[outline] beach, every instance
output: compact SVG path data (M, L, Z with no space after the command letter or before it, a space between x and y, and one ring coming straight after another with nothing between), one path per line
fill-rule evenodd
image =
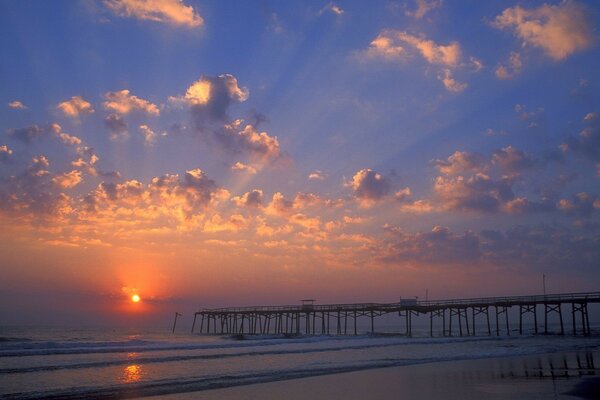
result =
M547 399L599 399L599 383L594 371L586 363L598 357L598 352L590 353L560 353L472 360L449 361L389 368L385 368L274 382L158 397L163 400L208 399L220 400L261 399L268 400L273 399L299 400L304 399L337 399L354 400L367 399L382 400L403 399L456 400L478 400L484 398L491 400L520 399L528 400ZM577 356L583 362L581 370L577 364ZM549 368L554 363L555 371ZM566 361L568 369L563 368Z
M595 361L599 359L600 337L545 335L445 337L406 337L401 335L303 336L260 335L239 337L179 334L175 335L149 331L30 329L3 329L0 342L0 399L82 399L160 398L172 400L191 399L363 399L515 399L580 398L594 389Z

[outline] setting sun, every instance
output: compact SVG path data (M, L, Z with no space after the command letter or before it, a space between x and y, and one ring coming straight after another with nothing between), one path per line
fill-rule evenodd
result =
M139 302L140 300L140 296L138 294L134 294L133 296L132 294L131 300L135 303Z

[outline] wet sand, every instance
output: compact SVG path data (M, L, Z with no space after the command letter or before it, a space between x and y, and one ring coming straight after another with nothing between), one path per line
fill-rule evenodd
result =
M595 377L594 357L600 361L600 353L581 352L454 361L361 371L257 384L159 397L167 400L198 399L229 400L252 399L275 400L335 399L354 400L364 399L383 400L399 399L458 400L496 400L521 399L525 400L550 399L599 399L600 378Z

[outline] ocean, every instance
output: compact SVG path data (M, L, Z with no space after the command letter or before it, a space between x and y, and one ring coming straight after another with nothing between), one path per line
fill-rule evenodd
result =
M271 336L251 336L239 337L194 335L134 330L11 328L0 328L0 399L76 399L87 398L106 399L133 398L201 392L222 388L239 387L253 384L384 368L440 363L449 361L472 360L538 355L551 355L531 367L531 372L520 366L517 372L498 366L497 376L520 374L554 373L566 377L591 370L589 357L600 348L600 339L595 328L591 337L548 335L453 337L426 337L424 333L411 338L395 335L315 336L295 337ZM568 354L569 358L553 360L551 354Z

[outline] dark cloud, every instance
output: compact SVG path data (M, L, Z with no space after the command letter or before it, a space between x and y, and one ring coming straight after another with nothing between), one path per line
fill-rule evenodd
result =
M104 124L109 130L111 139L115 139L121 136L126 136L127 134L128 126L125 120L120 115L116 114L109 114L104 120Z
M243 102L248 98L249 92L247 88L239 87L237 80L234 76L228 74L224 74L216 77L207 76L203 76L189 87L184 97L178 98L171 98L171 101L187 103L190 107L194 122L197 128L203 129L209 124L215 122L226 123L229 121L228 110L233 103Z
M577 136L570 136L561 147L564 151L570 151L587 158L596 163L600 162L600 125L595 125L584 128Z
M511 174L518 174L525 170L532 168L535 164L534 158L528 154L511 146L505 147L495 151L492 156L492 163L499 166L504 173Z
M237 196L232 199L235 204L239 206L243 206L252 208L256 208L262 206L264 198L263 191L259 189L254 189L245 193L241 196Z
M436 226L429 232L407 233L396 227L385 227L388 237L382 249L377 250L383 254L386 262L396 263L455 264L476 266L493 265L503 268L519 268L553 270L575 269L596 269L600 258L600 235L596 232L587 237L571 233L566 229L556 229L546 226L536 227L515 226L505 231L495 230L486 230L476 233L470 231L455 233L447 228Z
M389 193L391 189L391 186L387 178L373 170L368 168L364 168L356 172L351 181L350 181L345 185L352 188L356 197L360 200L370 202L379 201Z
M69 212L69 208L70 198L66 195L57 191L52 181L52 175L48 169L50 164L48 160L45 156L42 155L34 157L28 167L20 174L4 178L0 182L0 210L15 217L22 216L35 216L39 217L38 221L41 222L41 218L47 218L64 214Z
M14 129L9 129L8 134L17 140L26 143L30 143L39 138L40 138L48 133L48 127L42 127L36 124L24 128Z
M450 177L440 176L436 178L434 185L434 190L443 207L449 210L493 212L499 211L504 203L514 199L514 194L512 190L512 180L505 178L498 180L494 180L485 174L479 173L467 178L462 176L454 177Z
M407 233L398 228L389 227L385 228L390 238L386 243L385 255L384 260L388 262L408 262L437 264L442 263L471 263L481 258L480 239L472 232L468 231L461 234L452 233L447 227L436 226L429 232Z

